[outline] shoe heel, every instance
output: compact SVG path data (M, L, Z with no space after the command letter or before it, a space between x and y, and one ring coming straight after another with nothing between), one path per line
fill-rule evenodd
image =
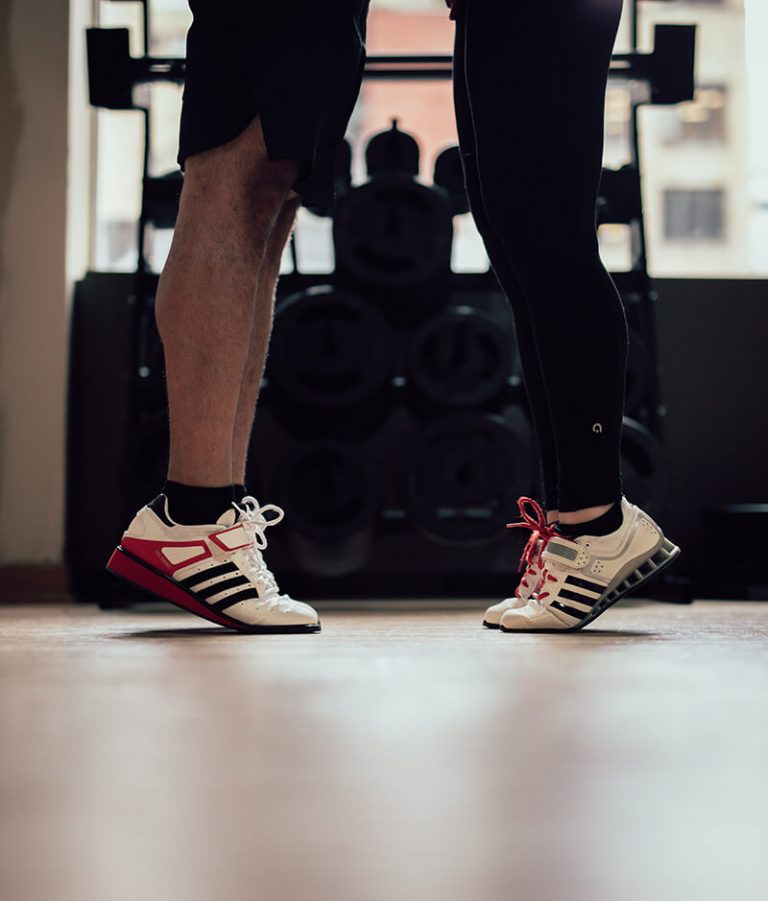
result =
M680 548L664 537L662 543L654 554L640 566L627 575L623 581L612 589L602 603L601 610L606 608L643 585L668 567L680 553Z
M234 623L219 616L216 612L209 609L185 592L170 579L158 573L126 553L121 547L117 547L110 557L106 567L108 571L129 583L157 597L164 599L185 610L217 624L231 629Z
M633 590L651 579L669 566L680 553L680 549L665 537L661 545L652 556L626 578L621 587L626 591Z
M653 556L646 563L652 565L654 571L662 569L671 563L680 553L680 548L668 539L664 538L661 545Z

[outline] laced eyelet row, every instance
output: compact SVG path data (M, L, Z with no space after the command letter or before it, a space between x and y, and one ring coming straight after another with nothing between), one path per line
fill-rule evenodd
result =
M280 600L280 592L274 576L267 566L261 551L267 547L266 529L280 522L284 517L284 511L276 505L260 505L253 496L245 496L240 502L232 504L240 512L240 522L251 537L253 542L244 551L249 575L264 586L265 592L262 601L272 606ZM269 512L276 514L273 518L267 519L265 514Z

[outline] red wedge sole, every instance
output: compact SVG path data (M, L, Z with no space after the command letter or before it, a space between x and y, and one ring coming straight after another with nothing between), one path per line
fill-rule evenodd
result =
M107 565L107 570L134 585L166 600L187 611L216 624L230 628L238 628L232 620L219 616L189 595L170 579L159 574L130 557L119 546L112 554Z

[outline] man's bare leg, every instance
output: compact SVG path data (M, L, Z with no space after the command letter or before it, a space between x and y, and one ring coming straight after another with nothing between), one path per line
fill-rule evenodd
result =
M244 486L248 449L255 410L263 374L273 322L275 292L283 251L291 233L299 205L299 198L292 191L278 215L267 246L259 273L256 287L255 310L248 354L236 410L232 447L232 483Z
M160 494L137 512L108 561L108 569L129 583L209 621L245 632L319 632L319 616L311 607L282 594L262 555L268 522L249 508L236 515L232 507L232 446L236 412L254 329L258 276L298 171L297 163L268 161L259 122L255 120L240 137L214 150L189 158L177 229L157 297L157 322L165 348L171 427L169 478ZM256 329L266 343L269 326Z
M170 253L159 284L156 303L157 322L165 352L171 434L168 478L192 486L223 486L232 484L232 445L237 406L250 349L256 303L258 275L275 226L298 172L298 164L288 161L270 162L267 156L260 124L257 118L236 140L188 158L178 220Z

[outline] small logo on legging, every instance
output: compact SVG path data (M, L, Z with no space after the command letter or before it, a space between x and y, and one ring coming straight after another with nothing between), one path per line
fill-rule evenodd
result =
M592 431L595 433L601 434L603 432L603 428L601 423L595 423L592 427Z

